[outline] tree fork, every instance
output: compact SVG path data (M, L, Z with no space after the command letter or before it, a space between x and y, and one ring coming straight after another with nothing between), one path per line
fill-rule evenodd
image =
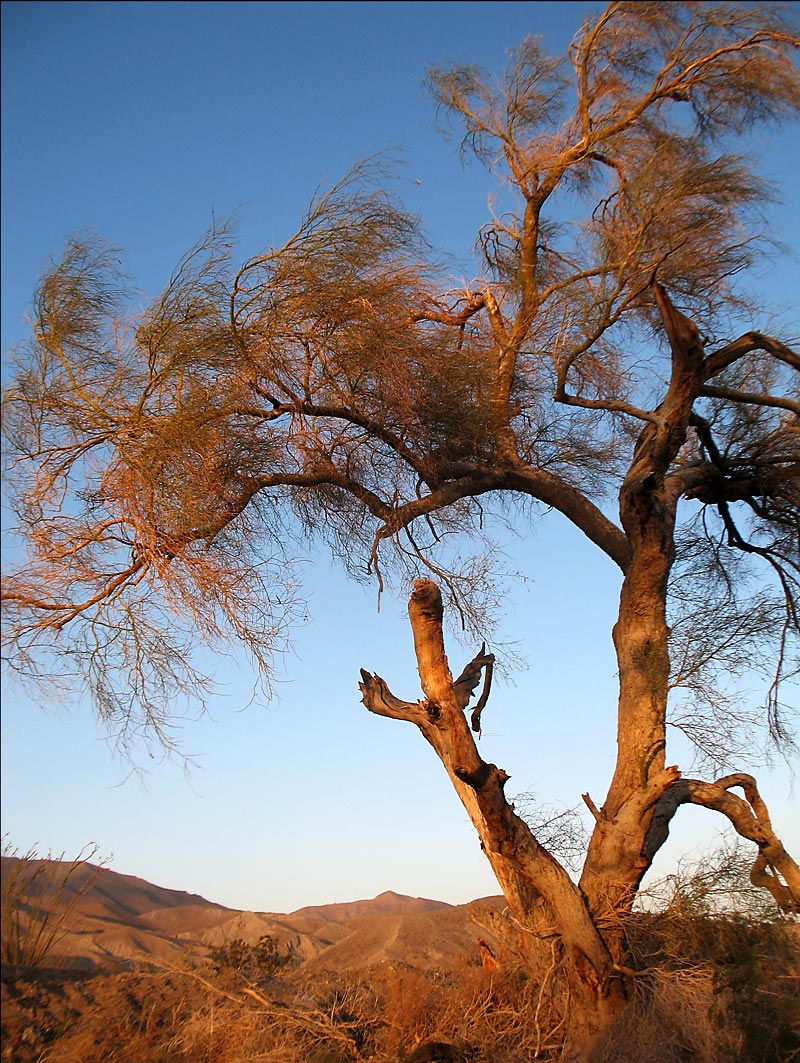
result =
M625 978L594 921L584 896L554 856L539 842L505 797L504 788L509 777L504 770L482 760L465 714L464 675L475 690L478 661L490 663L484 647L454 683L444 647L442 598L438 586L429 579L417 579L408 605L422 689L427 698L415 703L395 698L383 679L362 670L361 697L369 712L415 723L438 755L480 838L482 848L507 899L513 924L534 943L536 939L560 939L572 996L582 1002L581 1013L592 1037L609 1024L625 1002Z

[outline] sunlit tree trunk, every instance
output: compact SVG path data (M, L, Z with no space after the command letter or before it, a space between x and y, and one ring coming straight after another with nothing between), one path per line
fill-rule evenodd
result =
M593 1047L602 1044L602 1035L624 1007L625 989L612 955L595 923L582 892L551 853L537 842L531 830L505 798L504 787L508 777L503 770L481 758L463 709L488 659L480 654L454 683L450 672L442 636L442 600L437 586L429 580L417 580L409 607L424 700L412 704L395 697L381 678L362 671L361 689L368 709L379 714L415 723L438 755L479 836L483 850L490 863L508 903L508 916L534 977L542 977L552 940L557 939L560 959L571 992L567 1019L568 1058L590 1060Z

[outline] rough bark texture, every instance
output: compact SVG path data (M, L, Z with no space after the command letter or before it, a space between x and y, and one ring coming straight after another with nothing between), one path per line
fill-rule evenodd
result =
M507 900L511 921L525 935L544 942L558 936L574 997L574 1022L570 1037L585 1053L586 1047L618 1014L625 993L612 955L593 922L592 914L581 892L555 858L537 842L526 823L516 813L503 792L508 777L503 770L481 758L464 712L463 699L450 671L443 640L441 593L432 580L417 580L408 607L424 700L416 703L403 702L392 695L381 678L362 671L361 689L365 706L375 713L415 722L440 759L479 836L481 844Z
M476 830L505 897L514 926L532 941L556 940L570 991L564 1058L585 1063L601 1056L608 1032L624 1010L630 991L624 923L643 877L666 836L672 816L681 804L692 802L722 811L740 834L759 844L751 880L769 890L784 910L796 910L800 901L800 873L774 833L753 779L740 774L711 784L682 779L677 767L665 766L666 714L670 669L666 607L668 582L675 554L674 535L679 492L668 473L687 437L693 406L710 371L695 325L676 310L666 292L658 284L653 289L672 352L671 374L666 396L642 431L620 493L620 514L627 550L615 550L625 564L618 616L613 635L619 670L617 761L605 801L600 809L585 795L596 821L577 886L516 813L505 797L506 772L482 759L463 711L483 669L492 666L484 647L454 683L448 664L442 632L443 605L438 587L428 579L417 580L408 606L424 701L409 704L394 697L382 679L362 672L364 702L371 711L416 723L439 757ZM744 788L746 801L729 793L734 785ZM476 707L478 726L486 699L484 695Z
M424 700L407 702L393 695L384 680L363 670L360 687L365 706L376 714L416 724L441 761L474 826L509 906L505 916L488 916L491 929L527 962L533 977L543 978L542 955L554 949L569 984L570 999L565 1021L564 1060L587 1063L606 1052L608 1033L629 1002L632 971L627 965L621 916L630 909L638 884L668 832L669 822L680 804L692 802L722 811L741 834L760 845L752 876L753 882L769 889L782 908L796 911L800 897L800 871L772 830L767 811L751 776L735 775L711 784L682 779L676 768L663 768L662 717L652 708L653 690L665 687L663 668L653 668L638 632L629 640L624 624L615 634L619 653L630 658L638 700L634 698L630 716L637 721L638 744L627 735L620 751L621 766L611 785L610 797L599 812L586 797L597 818L581 882L576 885L550 852L539 843L504 795L506 772L481 758L465 714L464 675L475 689L478 669L492 664L483 649L454 683L444 646L442 598L438 586L428 579L417 580L408 606ZM728 792L736 786L744 788L746 801Z

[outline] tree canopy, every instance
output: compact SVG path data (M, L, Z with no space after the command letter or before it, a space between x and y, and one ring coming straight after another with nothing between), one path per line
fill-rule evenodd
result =
M774 739L791 740L779 688L795 672L800 574L800 359L793 336L774 336L744 287L748 268L774 251L759 214L772 193L747 147L749 134L797 117L797 32L773 4L613 3L579 30L566 57L549 57L535 38L522 43L499 80L469 65L433 69L427 81L444 126L497 178L499 195L476 239L477 279L457 285L424 239L421 223L394 198L385 164L368 160L312 202L294 236L235 267L230 228L216 223L181 260L163 292L142 311L135 308L115 251L93 236L77 235L39 284L31 340L16 353L16 375L3 400L9 489L30 560L5 579L4 600L17 669L63 677L71 666L93 692L99 713L114 729L149 729L166 740L175 696L204 686L192 652L238 639L268 679L272 652L284 642L298 599L290 558L305 535L326 541L354 578L418 580L411 607L425 702L403 702L367 672L362 687L368 708L415 722L440 756L471 816L516 917L530 925L538 899L562 928L569 971L596 1003L623 967L621 938L606 923L631 902L679 804L698 803L718 809L760 847L753 874L787 910L799 902L797 870L774 834L753 778L737 771L711 783L685 779L665 762L667 712L714 768L728 770L742 720L730 679L753 665L765 669L766 719ZM491 602L491 550L480 550L485 507L519 522L555 509L578 528L624 576L615 639L619 668L618 761L584 863L580 892L504 801L502 771L481 761L463 713L491 659L484 648L454 685L440 643L443 608L431 576L477 634Z
M726 578L732 563L767 562L786 595L778 615L794 623L797 357L788 346L753 331L735 335L747 305L736 280L771 245L758 227L758 210L770 193L752 160L730 148L731 138L789 115L798 101L792 30L765 6L614 4L575 38L568 60L548 57L534 38L523 43L500 81L468 66L433 70L428 83L441 112L461 137L461 147L496 172L506 208L477 234L478 279L463 290L453 288L423 240L419 222L392 199L380 164L364 163L314 203L291 239L234 269L230 229L215 224L181 260L163 293L138 313L115 251L93 235L76 235L38 287L32 340L17 353L19 371L4 400L9 489L31 553L31 565L6 584L6 607L19 616L18 647L27 668L40 645L88 666L99 711L117 724L140 711L155 724L170 696L201 677L186 670L190 644L241 638L263 670L296 605L293 580L280 579L300 531L327 538L352 575L432 565L464 607L473 599L482 564L451 572L453 556L436 550L479 524L478 498L517 494L563 512L624 571L630 550L610 508L629 463L631 441L663 408L669 351L654 295L657 283L694 323L706 358L686 438L667 460L670 489L683 499L676 602L684 602L697 572L738 629L744 611L729 601L746 583ZM705 640L677 676L686 684L712 656ZM760 586L758 616L777 617ZM138 678L126 698L117 673ZM751 622L742 637L762 637ZM71 639L51 639L68 626Z

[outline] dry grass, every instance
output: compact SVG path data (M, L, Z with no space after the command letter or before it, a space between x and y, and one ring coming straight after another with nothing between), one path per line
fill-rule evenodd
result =
M2 850L2 870L0 874L0 953L3 963L11 964L40 965L49 958L70 927L70 922L81 900L90 890L100 869L94 868L94 874L84 878L83 873L97 853L97 846L87 844L72 861L65 861L64 854L42 856L33 848L22 854L4 839Z
M753 919L742 913L726 912L698 917L679 903L656 916L639 914L628 926L629 943L637 966L645 972L635 981L633 1003L614 1030L604 1063L800 1063L800 926L793 920Z
M15 1063L167 1063L348 1063L353 1060L371 1060L380 1063L426 1058L422 1046L435 1042L451 1047L450 1059L491 1063L522 1063L532 1058L533 1036L526 1017L528 1006L516 978L490 978L479 970L464 970L459 977L378 968L358 980L325 975L309 982L298 970L257 988L211 971L78 976L65 971L5 972L3 983L3 1042Z
M543 988L509 965L491 973L469 963L447 972L426 972L398 964L383 964L357 976L287 966L253 982L237 971L205 965L185 970L89 974L64 970L3 970L3 1058L18 1063L196 1063L415 1063L445 1059L449 1063L520 1063L558 1059L563 993L556 969ZM617 1027L605 1063L789 1063L800 1060L800 965L797 926L726 917L702 920L676 912L637 918L630 927L631 949L651 968L636 981L632 1007Z

